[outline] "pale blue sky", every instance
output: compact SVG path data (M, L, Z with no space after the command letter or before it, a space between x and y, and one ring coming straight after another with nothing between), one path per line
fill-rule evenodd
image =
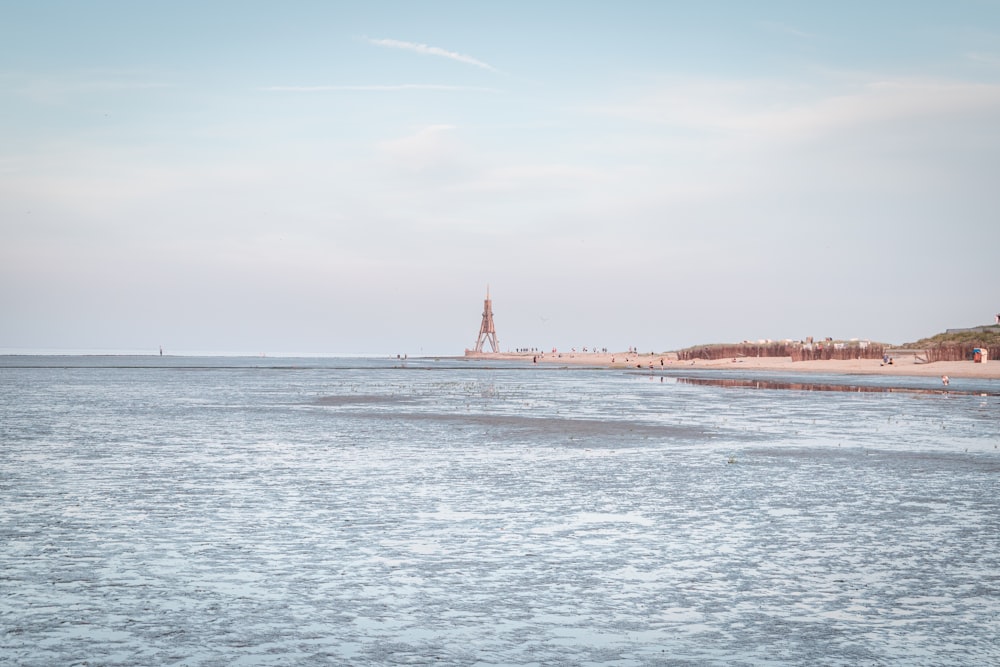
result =
M1000 309L997 251L1000 241L1000 6L999 2L633 2L358 2L39 2L0 3L0 349L129 349L183 351L459 354L475 341L486 284L491 286L501 347L600 347L666 350L703 342L834 336L902 343L952 327L988 323Z

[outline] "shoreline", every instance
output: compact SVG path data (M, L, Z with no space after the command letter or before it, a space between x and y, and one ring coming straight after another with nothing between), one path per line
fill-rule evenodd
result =
M688 369L707 370L770 371L811 374L873 375L931 377L1000 379L1000 361L995 360L985 363L969 361L944 361L925 363L917 363L915 354L902 354L894 356L891 364L885 364L879 359L829 360L814 360L793 362L790 357L745 357L733 359L678 361L675 354L562 352L558 353L492 353L468 354L461 358L481 360L507 360L531 363L536 358L538 366L554 364L621 369L634 369L679 371Z

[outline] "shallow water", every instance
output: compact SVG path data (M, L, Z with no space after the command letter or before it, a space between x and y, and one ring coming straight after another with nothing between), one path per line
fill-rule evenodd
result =
M934 379L821 377L817 383L926 389L930 392L818 391L695 384L659 374L444 361L86 357L0 357L0 661L15 664L614 664L996 664L1000 659L1000 393L997 382L953 380L951 394L935 391Z

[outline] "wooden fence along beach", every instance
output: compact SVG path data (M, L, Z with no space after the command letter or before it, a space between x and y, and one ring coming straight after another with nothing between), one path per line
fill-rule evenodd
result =
M677 351L678 361L707 360L716 360L732 358L773 358L788 357L794 362L825 360L843 360L880 359L901 352L885 344L863 341L826 341L818 343L798 342L782 342L719 344L697 346ZM929 345L924 348L908 351L916 354L919 363L927 363L949 361L992 361L1000 363L1000 344L983 344L972 342L948 342Z
M828 341L818 343L804 342L777 342L725 344L698 346L679 351L677 355L679 361L688 361L697 359L712 360L731 358L789 357L794 361L874 359L882 358L888 352L888 345L866 341Z
M941 343L933 346L926 350L923 355L926 362L955 361L975 361L976 350L986 350L986 359L992 362L1000 362L1000 344L984 345L965 342L953 342L949 343Z

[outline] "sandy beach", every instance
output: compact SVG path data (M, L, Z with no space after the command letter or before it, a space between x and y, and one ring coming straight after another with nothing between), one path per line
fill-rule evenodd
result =
M898 376L937 376L1000 379L1000 361L995 360L985 363L965 361L918 363L915 354L894 355L891 364L885 364L879 359L794 361L789 357L745 357L733 359L681 361L673 354L662 354L560 352L539 354L508 353L469 355L465 358L500 359L527 361L536 359L539 364L554 364L604 367L676 370L683 369L706 369L816 373L862 374Z

